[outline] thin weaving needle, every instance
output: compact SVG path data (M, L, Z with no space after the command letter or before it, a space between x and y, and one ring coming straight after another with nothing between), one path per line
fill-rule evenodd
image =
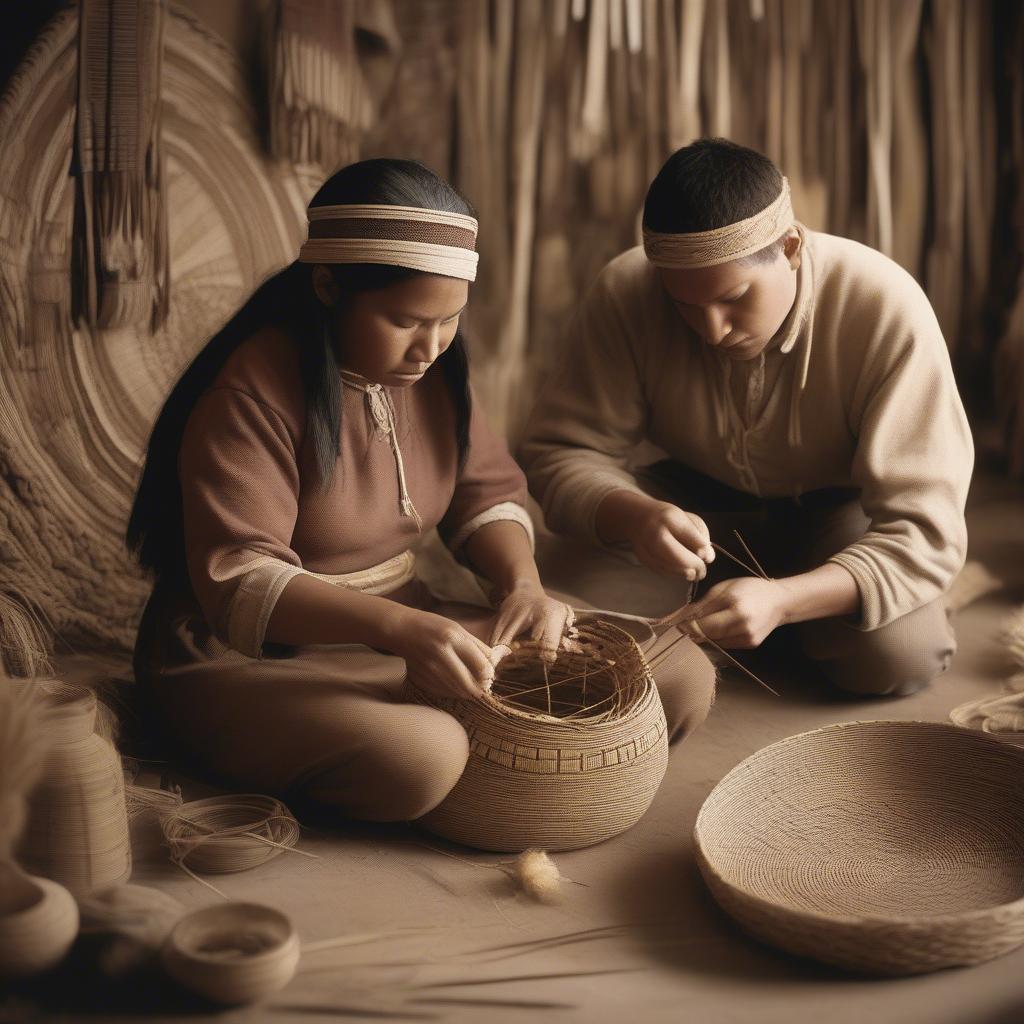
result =
M243 832L239 834L280 849L284 852L289 852L294 853L314 859L320 859L319 855L298 849L292 846L288 846L252 832Z
M756 570L723 547L715 542L711 542L711 546L717 551L733 561L747 572L754 576L760 575Z
M695 622L691 622L688 627L695 630L701 642L705 642L709 644L717 651L725 657L734 665L764 688L778 697L780 694L757 676L714 641L707 637L699 625Z
M756 558L752 551L741 536L738 530L734 530L733 532L741 544L744 550L753 562L759 571L763 579L769 580L770 578Z

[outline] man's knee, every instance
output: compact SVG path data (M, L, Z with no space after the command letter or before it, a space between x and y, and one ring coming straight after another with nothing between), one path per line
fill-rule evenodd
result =
M943 628L913 632L887 627L878 630L860 633L848 655L819 661L820 668L835 688L852 695L887 697L908 696L923 689L948 668L956 647L951 631L943 621Z

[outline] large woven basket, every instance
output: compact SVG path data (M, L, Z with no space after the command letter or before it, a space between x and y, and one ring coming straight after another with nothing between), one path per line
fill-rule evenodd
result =
M698 816L694 834L698 865L717 902L751 934L784 950L860 972L897 976L977 963L1006 953L1024 943L1024 751L951 725L920 722L857 722L838 725L790 737L758 751L730 772L708 797Z
M519 851L533 846L551 850L573 849L598 843L631 828L647 810L663 778L668 754L665 716L655 684L640 649L629 635L609 623L593 622L580 626L577 651L561 651L544 684L544 668L535 645L526 642L500 664L493 693L477 701L439 701L411 689L411 697L450 712L464 725L470 740L470 756L462 777L446 799L418 822L440 836L485 850ZM567 698L585 672L593 704L583 713L570 709ZM518 690L527 694L514 703L508 695ZM554 695L549 715L547 697Z

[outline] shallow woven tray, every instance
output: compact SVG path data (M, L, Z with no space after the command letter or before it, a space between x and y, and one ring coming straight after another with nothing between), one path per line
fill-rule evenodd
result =
M693 832L698 865L717 902L752 935L790 952L863 973L899 975L983 962L1024 944L1024 750L945 724L917 722L863 722L838 725L786 738L755 753L730 772L706 799Z
M581 652L562 651L548 673L555 700L569 696L556 680L576 677L586 667L596 701L603 694L614 694L614 700L599 703L586 713L566 720L546 714L547 691L533 689L543 672L536 645L526 642L500 664L494 694L477 701L436 700L410 689L410 697L449 711L464 725L470 740L470 757L460 780L443 802L417 822L443 837L485 850L518 851L533 847L554 850L574 849L600 842L631 828L647 810L665 774L668 753L666 720L655 683L636 641L618 627L601 621L580 625ZM502 679L533 692L521 700L534 704L526 711L501 699Z

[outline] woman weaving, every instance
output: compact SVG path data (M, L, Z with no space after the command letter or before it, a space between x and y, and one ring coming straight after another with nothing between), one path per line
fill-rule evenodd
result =
M413 820L435 807L458 780L469 752L466 734L455 718L435 708L402 702L403 679L436 696L472 699L489 687L501 646L526 633L552 656L572 618L571 608L544 593L534 561L524 478L503 444L491 434L468 385L467 358L457 327L476 273L476 221L459 193L420 164L373 159L342 169L321 188L309 207L309 234L297 262L266 282L193 362L171 394L155 427L128 531L128 542L157 579L136 645L136 674L169 737L203 767L243 787L300 795L368 820ZM435 525L450 548L493 585L496 610L439 602L416 576L411 548ZM689 642L657 672L671 732L678 738L703 721L713 693L713 670Z

